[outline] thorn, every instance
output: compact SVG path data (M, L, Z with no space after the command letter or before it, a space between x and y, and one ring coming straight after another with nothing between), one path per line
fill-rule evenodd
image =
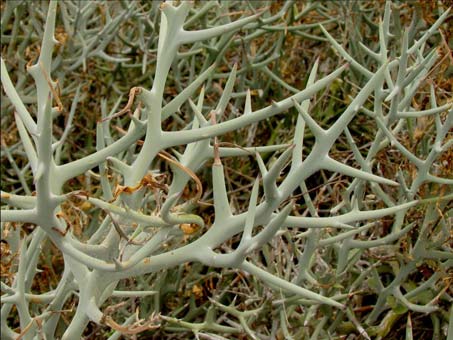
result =
M221 165L220 155L219 150L219 145L217 136L215 136L214 139L214 165ZM216 125L216 112L213 110L210 115L211 125Z

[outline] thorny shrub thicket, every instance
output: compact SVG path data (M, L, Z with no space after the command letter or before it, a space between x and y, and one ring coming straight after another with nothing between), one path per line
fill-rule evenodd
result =
M442 339L453 334L452 175L453 142L451 20L448 7L441 3L254 1L189 2L125 1L10 1L2 1L1 33L2 47L1 155L2 159L1 287L2 293L1 323L2 339L50 339L187 338L209 339L422 338Z

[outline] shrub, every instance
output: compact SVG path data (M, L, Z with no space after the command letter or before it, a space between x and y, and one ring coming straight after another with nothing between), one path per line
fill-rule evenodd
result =
M432 77L442 46L440 27L449 16L448 9L421 34L418 20L403 28L411 8L386 3L382 20L374 20L376 8L364 4L355 15L367 23L354 33L378 39L351 40L348 50L329 33L328 27L341 27L340 10L347 11L346 5L299 3L270 4L233 2L173 3L51 1L47 3L8 2L3 5L1 80L6 97L2 101L2 158L9 160L2 173L2 337L22 339L100 337L140 334L170 338L189 330L198 338L242 337L265 338L339 337L355 331L366 338L386 336L405 315L409 340L419 321L411 315L431 315L434 335L446 335L451 301L452 250L451 233L451 153L452 103L439 95ZM334 68L329 47L348 62ZM305 47L311 47L318 59L296 55ZM314 15L318 21L308 23L307 14Z

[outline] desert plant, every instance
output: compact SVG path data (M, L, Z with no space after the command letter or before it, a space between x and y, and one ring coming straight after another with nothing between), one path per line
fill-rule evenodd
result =
M417 36L416 25L402 31L398 16L391 17L393 4L387 2L383 18L378 25L379 47L360 45L367 58L357 60L323 27L335 21L321 4L309 4L308 10L321 12L326 17L315 25L295 24L305 13L289 0L273 15L270 9L232 1L225 6L210 1L195 7L189 2L167 2L147 7L138 2L114 2L100 27L97 2L49 1L40 50L34 63L19 62L35 80L32 87L19 71L15 83L2 56L1 81L8 100L3 109L13 108L19 140L12 145L2 141L2 150L17 178L2 194L2 237L9 251L7 277L2 279L1 335L7 338L79 339L90 322L112 328L111 339L155 329L191 330L198 338L243 333L254 339L271 337L279 327L284 338L309 336L306 329L286 316L299 319L303 307L302 324L313 326L311 337L357 332L365 337L384 337L399 315L411 312L434 313L443 328L451 319L444 305L451 302L451 205L453 180L449 171L452 141L453 111L451 101L439 105L434 84L430 85L430 104L423 108L417 103L420 89L439 57L435 46L430 51L428 43L450 13L447 9L426 32ZM121 96L114 93L102 104L94 141L96 151L73 160L64 145L80 115L77 106L82 99L82 87L66 83L72 72L80 67L89 74L91 58L99 58L119 69L138 69L144 78L130 88L127 104L120 111ZM185 264L242 272L276 292L270 305L262 302L254 311L225 298L227 287L203 303L203 321L194 300L167 315L161 300L174 274L177 282L183 281ZM296 90L268 66L278 58L285 36L285 28L315 40L307 30L315 29L346 62L318 80L319 59L312 64L304 90ZM361 84L333 123L325 129L313 117L314 96L342 81L338 78L351 69ZM295 128L283 144L243 146L230 140L232 133L285 113L295 115ZM233 204L224 164L229 158L251 158L259 174L250 173L246 208ZM48 291L32 292L49 239L64 259L56 286L49 285ZM252 92L270 94L273 84L295 94L254 111ZM374 126L368 145L362 145L349 126L361 116ZM278 32L252 54L244 52L240 62L237 49L269 32ZM60 49L54 59L57 17L62 21L69 42L66 53ZM5 58L12 57L18 41L28 42L33 34L18 36L15 17ZM258 330L254 323L259 312L274 313L276 326ZM368 295L376 295L371 312L359 318L354 309ZM409 279L420 267L429 263L434 272L425 281ZM340 142L348 147L352 156L349 160L335 159L332 151ZM2 33L10 17L23 15L24 7L8 8L2 16ZM309 181L319 174L323 187L313 196ZM249 73L268 77L269 83L259 88ZM142 299L140 314L125 304L136 298ZM136 62L121 55L141 50L144 58ZM237 9L243 17L232 21L221 12ZM54 136L61 116L68 117L59 139ZM135 22L134 30L120 30L120 22ZM399 168L385 157L393 153L401 160ZM67 184L82 175L84 183L78 188ZM61 99L73 93L69 113ZM303 143L307 133L315 139L309 148ZM218 94L214 102L205 95L208 90ZM424 124L431 129L425 137L419 128ZM113 40L120 53L107 50ZM59 84L68 84L60 90L52 75L58 74ZM331 201L328 210L321 208L323 199ZM125 85L112 81L120 94ZM226 78L221 91L216 80ZM36 10L32 16L37 21L40 13ZM229 56L237 61L230 67ZM375 323L385 313L384 322ZM113 305L114 298L123 300Z

